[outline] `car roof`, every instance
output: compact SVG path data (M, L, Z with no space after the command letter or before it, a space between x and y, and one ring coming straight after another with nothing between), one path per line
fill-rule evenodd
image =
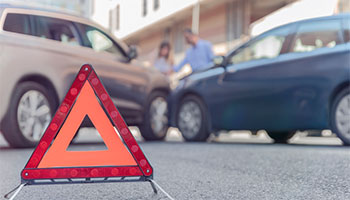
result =
M266 36L266 34L268 34L272 31L282 28L295 25L296 24L298 24L308 22L319 21L326 20L339 19L343 19L347 18L350 19L350 13L340 13L342 14L338 14L329 16L317 17L308 19L300 20L293 22L292 22L275 27L264 32L251 38L247 41L233 49L229 51L228 52L226 55L227 56L231 54L236 50L240 48L248 43L253 40Z
M6 9L21 9L33 11L40 11L50 13L59 14L66 17L71 18L72 21L79 20L78 22L86 23L87 24L92 25L104 31L104 32L108 32L110 37L116 41L117 41L120 47L126 52L128 52L129 48L126 44L117 38L111 33L103 27L100 25L90 20L89 18L83 17L73 12L69 12L69 11L58 8L50 7L51 8L36 6L37 7L26 5L21 4L5 3L0 3L0 17L2 12Z
M69 11L58 8L52 7L47 7L33 6L22 4L3 3L2 3L0 3L0 9L3 10L7 8L16 8L29 10L40 11L50 12L60 14L62 14L74 17L85 18L81 16L80 16L74 12L69 12Z
M338 19L342 19L349 18L350 20L350 13L340 13L342 14L338 14L329 16L317 17L308 19L300 20L293 22L292 22L278 26L267 31L259 35L262 35L272 30L274 30L282 27L289 26L296 24L308 22L320 21L325 20Z

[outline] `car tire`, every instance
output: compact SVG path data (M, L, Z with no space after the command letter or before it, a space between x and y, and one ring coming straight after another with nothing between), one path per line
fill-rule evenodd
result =
M330 122L332 131L342 140L343 144L349 146L350 144L350 88L346 88L346 89L341 90L337 95L332 103L331 110Z
M51 95L45 87L35 82L24 82L17 85L14 90L12 96L9 108L3 120L1 129L4 137L11 146L17 148L34 147L39 141L48 124L50 123L56 105L56 101L53 95Z
M176 118L177 126L182 134L185 140L191 142L195 142L206 141L210 134L208 127L208 121L207 110L205 105L201 99L196 96L192 95L187 95L189 96L184 97L180 103L179 108L177 112Z
M154 92L150 95L149 100L146 107L146 111L144 117L144 123L140 126L139 127L141 134L146 141L152 141L163 140L165 137L167 133L169 127L168 124L168 114L167 95L165 92L157 91L155 92Z
M290 138L292 138L295 133L296 132L291 131L287 132L279 131L281 132L277 131L268 131L267 133L271 139L272 138L274 141L274 143L286 144Z

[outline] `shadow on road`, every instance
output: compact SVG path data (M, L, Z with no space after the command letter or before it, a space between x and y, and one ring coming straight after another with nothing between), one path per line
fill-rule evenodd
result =
M324 148L350 148L349 146L345 146L337 144L329 144L321 143L323 144L311 143L297 143L293 142L288 144L275 144L270 141L251 141L247 139L243 141L241 140L220 141L213 139L215 140L210 140L206 142L194 142L172 141L137 141L141 146L146 145L144 146L161 145L170 145L193 146L201 146L205 145L210 146L222 145L233 146L264 146L275 147L277 146L281 148L287 148L294 147L298 148L301 147ZM99 145L97 146L104 145L104 141L84 141L80 142L78 141L71 144L71 145L76 146L94 146ZM13 148L8 146L4 144L5 145L0 145L0 151L14 150L29 149L35 149L33 148Z
M277 146L282 148L287 147L306 147L325 148L330 148L328 147L337 148L350 148L349 146L338 145L332 144L303 144L295 143L283 144L265 143L246 142L238 142L232 141L228 142L212 141L207 144L223 145L242 145L261 146Z

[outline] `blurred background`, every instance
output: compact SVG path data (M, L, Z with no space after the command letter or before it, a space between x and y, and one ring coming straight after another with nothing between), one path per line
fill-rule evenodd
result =
M213 45L214 54L219 55L224 55L229 51L246 41L250 38L278 26L299 20L350 12L350 1L346 0L232 0L178 0L174 1L164 0L131 0L127 1L119 0L17 0L10 1L6 0L1 0L0 2L6 2L30 5L31 6L47 8L60 10L81 16L92 20L106 28L119 39L130 45L136 45L139 51L138 60L143 61L147 66L151 66L151 62L157 50L158 44L165 40L169 41L173 49L172 53L175 63L180 62L183 57L188 46L183 35L183 29L189 27L203 39L210 41ZM188 74L192 69L188 66L183 68L183 73ZM181 72L178 76L182 76Z

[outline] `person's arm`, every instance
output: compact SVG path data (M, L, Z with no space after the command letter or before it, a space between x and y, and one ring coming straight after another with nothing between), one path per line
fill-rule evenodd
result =
M206 50L208 58L208 61L211 62L213 60L214 56L214 54L212 50L212 45L209 41L206 49Z
M188 63L187 54L187 52L185 57L178 65L174 66L174 71L176 72L180 71L182 67Z

